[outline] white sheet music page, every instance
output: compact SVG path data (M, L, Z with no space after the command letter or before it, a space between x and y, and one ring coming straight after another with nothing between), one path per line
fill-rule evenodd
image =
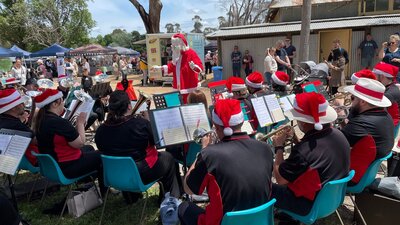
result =
M285 117L282 110L279 102L275 94L271 94L273 95L268 95L264 96L265 101L270 112L274 122L279 122L285 120Z
M253 133L254 131L250 122L248 121L244 121L243 126L242 124L241 131L244 132L245 132L249 135Z
M189 140L193 140L193 137L192 137L194 130L198 128L202 128L208 131L210 130L210 127L208 118L203 104L195 104L197 105L192 105L182 106L181 109L182 114L184 122L188 131L189 139Z
M291 110L293 107L293 103L295 96L293 93L292 95L290 95L279 98L280 105L283 111L285 112Z
M9 144L10 144L12 137L12 135L0 134L0 155L5 153Z
M93 100L87 100L85 101L81 104L80 105L76 111L76 113L74 114L78 115L82 112L85 112L86 114L86 121L88 121L90 114L92 111L93 107L95 103L95 101Z
M157 110L153 112L156 128L158 135L160 139L160 146L165 146L165 141L162 139L167 138L169 138L169 136L164 137L163 135L163 131L166 130L177 128L184 128L176 131L181 131L181 133L177 133L176 135L180 136L184 135L186 138L186 135L182 119L180 112L180 110L177 106L176 108L170 108L161 110ZM182 129L184 133L182 135Z
M6 173L7 174L14 175L23 156L31 140L32 139L15 135L13 136L12 136L7 148L5 152L3 152L0 156L0 172Z
M257 117L259 123L261 127L264 127L269 125L273 123L272 119L269 114L268 111L268 109L264 101L263 97L259 97L257 98L253 98L251 99L252 105Z

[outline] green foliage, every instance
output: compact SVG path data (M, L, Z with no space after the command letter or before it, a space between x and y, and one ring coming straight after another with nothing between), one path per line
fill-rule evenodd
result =
M201 22L202 20L202 19L199 15L195 15L192 19L192 20L194 23L194 29L190 32L195 33L202 33L202 30L201 30L203 26Z
M111 34L107 34L103 37L102 35L98 35L97 37L91 39L91 43L95 43L99 44L103 46L119 46L129 48L131 48L137 51L141 51L145 49L145 46L141 45L137 45L133 44L135 42L140 40L145 39L145 35L141 34L137 31L134 31L130 32L130 33L123 29L114 29Z
M1 59L0 60L0 72L5 72L9 71L12 65L11 59L10 61L8 58L3 58Z

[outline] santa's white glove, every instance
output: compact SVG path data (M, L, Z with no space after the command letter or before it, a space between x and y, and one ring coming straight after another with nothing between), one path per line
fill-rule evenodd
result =
M202 72L202 69L192 61L190 61L189 64L190 68L194 71L199 73Z
M155 65L151 67L151 71L153 72L157 70L163 70L163 71L165 74L168 73L168 67L167 65L159 66Z

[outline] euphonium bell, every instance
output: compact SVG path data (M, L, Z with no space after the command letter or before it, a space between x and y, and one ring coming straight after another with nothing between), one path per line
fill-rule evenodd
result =
M202 138L206 136L207 135L211 134L211 144L214 144L218 142L218 138L216 132L215 134L215 130L212 130L208 131L203 128L198 128L193 131L193 138L194 142L200 145L202 144Z
M40 88L46 89L54 87L54 82L49 79L39 79L37 82L37 84L39 87Z

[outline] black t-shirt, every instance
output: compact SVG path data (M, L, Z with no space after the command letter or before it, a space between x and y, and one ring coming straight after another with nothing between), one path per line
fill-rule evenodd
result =
M206 186L210 199L210 205L219 208L218 206L223 207L223 212L216 212L207 208L206 213L207 221L210 219L218 221L217 215L224 215L225 212L242 210L251 208L266 203L269 199L270 194L273 159L272 151L266 143L260 142L250 138L244 133L235 133L230 139L226 138L220 143L209 146L201 151L198 157L194 168L189 175L187 179L187 183L190 189L196 194L201 194ZM222 200L222 206L218 205ZM221 196L216 194L220 192Z
M75 160L79 159L82 153L80 149L74 148L69 145L68 142L72 142L78 138L79 134L69 121L55 114L47 111L40 125L39 129L39 133L37 133L37 139L39 151L40 153L49 154L58 162L66 162Z
M27 132L31 133L33 136L33 132L28 126L23 123L22 123L20 119L7 114L0 114L0 129L9 129Z
M98 128L96 132L95 139L96 144L99 150L103 153L107 155L116 156L130 156L136 161L140 161L146 159L146 149L150 143L150 145L154 145L154 141L152 132L150 122L144 119L131 116L124 122L117 124L111 124L107 122L107 121Z
M346 137L349 142L351 146L355 145L360 139L368 135L372 136L374 140L376 145L377 151L376 159L381 158L385 156L390 152L394 145L394 126L393 121L390 115L383 109L378 108L369 110L357 115L355 115L351 118L346 126L341 130Z
M282 61L286 62L286 56L288 56L288 54L284 48L279 49L281 50L276 49L276 56L278 56ZM286 67L285 65L281 64L277 61L278 70L280 71L281 70L285 69Z
M296 48L292 45L291 45L287 47L284 47L284 49L287 53L288 56L293 56L294 54L295 51L296 53ZM289 58L289 59L291 63L292 65L293 63L293 58Z
M390 85L386 86L386 89L384 95L390 100L392 104L387 110L388 112L391 116L393 120L395 127L399 123L400 115L399 116L400 106L400 91L398 87L397 87L395 83L391 83Z
M316 169L318 172L320 180L322 185L330 181L340 179L348 175L350 164L350 147L344 135L338 130L334 128L327 127L320 131L313 130L306 133L300 143L294 146L289 157L280 164L279 168L279 172L282 177L291 183L295 182L297 179L309 169Z

